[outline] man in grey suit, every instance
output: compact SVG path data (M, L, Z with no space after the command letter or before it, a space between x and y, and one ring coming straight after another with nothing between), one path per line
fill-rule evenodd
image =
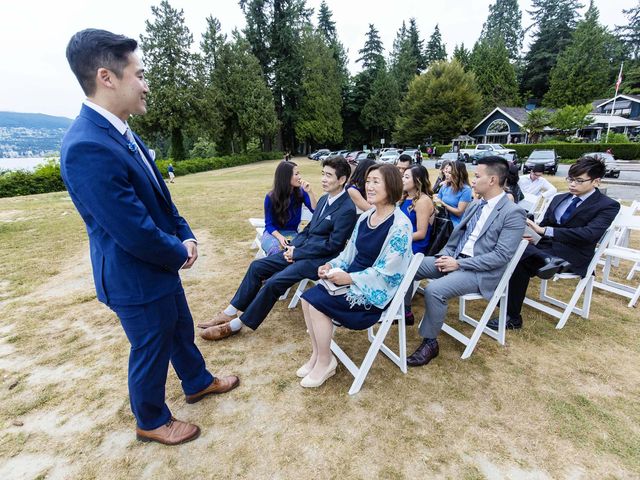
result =
M434 257L426 257L419 268L415 280L426 278L433 279L424 290L425 312L419 330L423 342L407 360L409 366L425 365L439 354L437 336L442 327L446 313L448 299L472 293L481 294L485 299L490 299L523 236L526 222L525 210L508 200L504 190L508 169L508 161L496 156L479 159L473 183L474 190L481 199L473 202L467 209L459 225L455 228L443 250Z

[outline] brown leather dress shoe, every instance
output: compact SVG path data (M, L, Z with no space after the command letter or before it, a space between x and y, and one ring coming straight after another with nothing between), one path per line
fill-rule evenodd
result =
M207 328L200 333L201 338L212 341L217 341L239 333L240 330L234 331L231 328L230 323L223 323L225 324L218 325L211 327Z
M231 317L227 315L223 312L219 312L219 313L215 315L211 321L197 324L197 327L204 329L215 326L230 322L235 317Z
M198 402L209 395L216 394L222 394L230 391L237 387L240 382L238 377L234 375L230 375L222 378L218 377L215 377L212 383L208 387L197 393L185 396L186 403L191 404Z
M196 439L200 434L200 428L195 425L172 418L164 425L152 430L143 430L136 427L136 433L138 441L147 442L154 441L166 445L176 445Z

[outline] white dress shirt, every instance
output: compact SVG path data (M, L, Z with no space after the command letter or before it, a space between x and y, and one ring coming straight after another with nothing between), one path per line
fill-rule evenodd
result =
M479 218L473 230L463 248L461 253L470 257L474 257L474 246L486 222L494 208L501 199L507 195L504 192L487 201L487 203L483 208Z
M323 207L322 211L320 212L320 216L321 218L323 214L327 207L331 206L341 195L345 194L345 190L343 188L340 192L332 197L328 195L327 201Z
M557 189L549 181L542 177L538 177L534 180L531 180L530 175L520 176L518 184L522 192L532 194L537 196L541 194L545 198L549 198L553 196L557 193Z

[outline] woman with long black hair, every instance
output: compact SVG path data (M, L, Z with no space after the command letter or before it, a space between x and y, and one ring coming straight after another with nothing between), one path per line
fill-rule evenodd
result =
M288 243L297 233L301 218L302 203L313 212L317 203L317 199L309 183L304 181L301 177L296 163L289 161L281 161L275 171L273 188L265 197L264 203L265 221L265 228L261 243L261 247L267 255L275 254L284 249Z

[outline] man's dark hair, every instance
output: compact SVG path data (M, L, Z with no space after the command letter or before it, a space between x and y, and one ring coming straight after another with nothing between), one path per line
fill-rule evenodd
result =
M537 164L534 164L531 170L534 172L543 172L544 174L545 169L544 165L539 163L535 163Z
M509 169L509 165L508 161L501 157L497 156L487 156L481 158L477 161L478 165L486 165L487 170L490 174L498 176L498 181L500 186L504 187L508 175Z
M71 69L78 80L86 96L92 96L96 90L95 74L99 68L106 68L114 73L117 78L122 78L123 71L129 61L129 55L137 49L137 40L103 30L93 29L85 29L73 35L68 44L66 51L66 56Z
M342 177L345 177L345 185L351 174L351 170L349 165L343 156L339 155L340 156L335 156L329 157L322 161L322 167L327 166L334 169L338 180Z
M406 154L401 154L398 159L397 162L407 162L412 163L412 158L410 155Z
M569 169L568 176L571 177L578 177L583 174L586 174L591 180L605 177L606 168L604 160L598 156L583 156L576 161Z

